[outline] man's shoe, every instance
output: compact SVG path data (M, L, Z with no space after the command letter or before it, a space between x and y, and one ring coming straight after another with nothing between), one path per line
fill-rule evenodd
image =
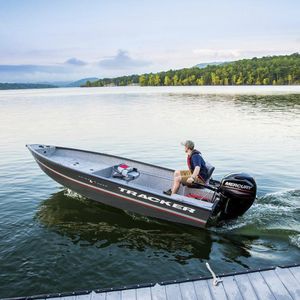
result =
M166 191L163 191L164 194L170 196L171 196L172 192L172 190L170 189Z

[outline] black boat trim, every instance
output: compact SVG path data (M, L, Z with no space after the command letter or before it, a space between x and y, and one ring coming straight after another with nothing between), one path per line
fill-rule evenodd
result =
M75 182L79 184L95 190L100 191L103 193L109 194L115 196L119 198L125 199L128 201L134 202L144 206L147 206L157 210L163 211L167 213L171 214L187 219L191 221L197 222L202 224L206 224L207 222L203 220L186 215L182 214L183 213L173 211L166 208L160 207L158 207L152 204L140 201L139 200L128 197L97 187L81 181L75 179L65 175L51 168L45 164L40 161L39 159L35 158L38 164L40 164L44 167L58 175L67 179L68 180Z

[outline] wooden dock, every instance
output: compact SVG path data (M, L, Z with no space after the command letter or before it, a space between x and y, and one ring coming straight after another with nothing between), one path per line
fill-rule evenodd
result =
M300 300L300 265L285 267L273 267L268 269L243 272L243 273L220 274L219 277L223 281L214 287L212 278L208 277L187 279L183 281L176 280L167 282L155 283L110 289L46 295L42 295L29 297L11 298L9 299L40 299L63 300L187 300L215 300L228 300L235 299L252 300L259 299L266 300L270 299L277 300L281 299L292 300Z

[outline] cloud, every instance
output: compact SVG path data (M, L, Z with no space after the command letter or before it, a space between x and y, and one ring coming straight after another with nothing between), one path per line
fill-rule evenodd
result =
M152 63L151 62L137 59L134 59L129 56L128 52L123 50L119 50L117 54L114 56L104 59L99 62L99 66L100 66L107 69L121 69L136 68L148 66Z
M62 64L41 65L33 64L27 64L5 65L0 65L0 75L9 74L19 75L26 74L45 73L49 74L56 73L66 73L72 70L73 67L84 66L88 64L85 62L75 58L70 58Z
M201 62L205 62L226 61L233 61L246 58L259 57L277 55L286 55L288 51L279 49L278 50L274 49L270 50L271 49L262 49L258 48L258 49L247 50L243 49L193 49L193 59L196 59ZM293 53L293 50L288 52Z
M229 60L238 59L240 56L241 58L242 51L238 49L222 49L218 50L214 49L194 49L193 52L193 54L204 60L224 60L231 59Z
M32 73L39 72L48 73L59 72L63 70L64 69L60 66L56 65L33 65L22 64L18 65L0 65L0 74L7 73L16 73L20 74L27 73Z
M65 60L65 64L75 66L82 66L87 65L87 63L83 61L76 58L72 58L68 59L66 62Z
M151 62L139 59L133 58L125 50L119 50L115 56L107 57L100 61L89 62L83 61L75 57L70 58L61 63L37 64L0 64L0 82L32 82L49 81L53 80L57 81L74 80L87 77L114 77L149 71L149 65L153 65Z
M46 80L49 78L58 78L58 79L67 77L71 73L72 69L67 65L62 64L46 65L18 64L20 65L0 65L0 82L18 82L37 81Z

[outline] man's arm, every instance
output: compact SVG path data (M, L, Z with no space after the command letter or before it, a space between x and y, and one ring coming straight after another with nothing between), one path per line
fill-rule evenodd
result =
M199 175L200 170L200 166L196 166L193 173L191 177L194 179L198 177L197 176Z
M198 175L200 171L200 166L196 166L193 172L193 173L190 178L188 178L187 182L191 184L192 183L194 182Z

